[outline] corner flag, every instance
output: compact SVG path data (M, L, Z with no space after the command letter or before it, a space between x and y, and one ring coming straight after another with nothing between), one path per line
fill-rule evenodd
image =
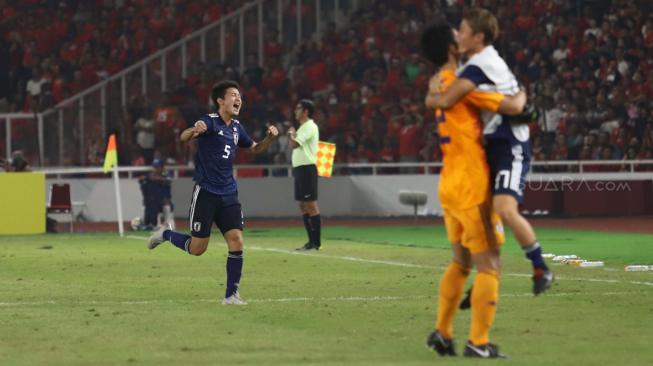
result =
M111 134L108 143L104 163L103 169L105 174L109 172L113 166L117 165L118 161L117 160L117 154L116 145L115 134Z
M318 141L317 164L318 176L325 177L331 177L336 150L336 144L320 141Z
M118 163L117 154L115 134L111 134L109 137L103 168L105 174L109 172L113 167L117 167L113 171L114 184L116 196L116 202L118 225L121 238L124 234L122 211L121 198L119 180L119 174L117 168Z

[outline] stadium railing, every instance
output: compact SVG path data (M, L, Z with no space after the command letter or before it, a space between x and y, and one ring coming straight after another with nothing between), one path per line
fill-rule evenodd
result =
M13 142L14 146L20 145L22 150L26 146L38 153L30 156L39 156L38 166L87 165L88 147L94 144L103 144L108 131L117 130L122 134L132 126L126 126L130 95L139 92L152 107L164 102L165 94L183 83L189 75L197 69L198 65L212 62L233 66L242 72L245 68L246 55L254 53L257 57L259 66L264 66L264 33L274 28L278 30L278 40L290 49L303 40L309 39L324 30L327 22L333 22L337 25L344 23L345 16L372 0L295 0L295 4L282 0L256 0L246 3L237 10L169 45L104 80L42 112L18 117L14 115L0 114L0 124L4 121L7 132L4 137L8 151L12 145L12 123L18 118L28 119L37 125L33 133ZM313 13L303 15L298 10L295 17L289 16L284 6L302 7L307 4L314 9Z
M653 179L653 160L619 160L597 161L592 160L588 161L542 161L532 162L531 177L543 176L570 179L611 179L628 180ZM410 174L433 175L438 174L443 164L438 162L428 163L362 163L334 164L333 176L366 175L402 174ZM238 165L233 168L236 177L286 177L292 175L292 168L288 165ZM49 178L75 177L79 178L90 177L96 178L105 177L109 178L111 174L103 174L103 167L49 167L45 168L34 168L33 170L45 173ZM116 168L122 177L131 178L151 170L151 167L138 167L125 166ZM192 175L193 167L183 165L165 166L175 177ZM595 171L587 168L599 166L617 167L624 170L607 171L603 170ZM538 169L549 167L565 168L552 171L537 171ZM251 174L252 170L261 174Z
M44 136L43 115L36 113L9 113L7 114L0 114L0 126L4 125L4 129L0 128L0 142L4 140L6 159L9 160L16 144L13 138L15 134L13 130L15 129L17 133L24 135L25 139L20 144L20 149L24 152L26 156L38 156L39 160L39 165L43 165L44 157L44 153L42 148L44 144ZM35 133L36 139L33 138Z

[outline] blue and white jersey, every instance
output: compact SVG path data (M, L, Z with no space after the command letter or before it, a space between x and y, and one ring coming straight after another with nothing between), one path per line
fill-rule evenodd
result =
M459 77L465 78L473 82L477 87L478 91L498 92L507 95L516 95L520 90L517 80L504 61L493 46L491 45L486 47L480 52L471 57L467 62L460 67L457 73ZM486 139L503 139L516 140L520 142L528 141L529 137L529 130L527 124L517 124L511 125L503 122L501 115L487 111L481 111L481 117L484 123L484 135Z
M197 150L194 160L195 167L194 180L201 188L218 195L228 195L237 193L237 186L233 174L233 164L236 154L236 146L243 148L250 148L254 142L248 135L238 120L233 119L228 127L219 114L208 114L199 118L207 125L207 131L197 136Z

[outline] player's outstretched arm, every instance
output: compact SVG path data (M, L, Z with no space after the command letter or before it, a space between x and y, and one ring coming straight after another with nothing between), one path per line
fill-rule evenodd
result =
M506 96L501 102L499 106L499 113L507 115L516 115L521 114L523 110L527 100L526 94L524 91L520 91L513 96Z
M522 112L516 115L504 115L504 121L513 124L520 124L533 122L538 120L539 116L539 112L537 108L533 104L527 103L524 107Z
M194 126L186 129L181 133L180 138L181 141L184 142L188 141L197 137L201 134L207 131L207 127L205 122L200 120L198 120L194 125Z
M257 143L256 142L249 148L249 152L253 154L258 154L263 152L267 150L270 144L278 135L278 129L272 125L268 127L266 135L264 139Z
M485 110L496 113L500 113L506 117L517 118L511 116L520 116L525 112L526 96L525 92L521 91L514 96L510 96L495 92L482 92L474 90L466 96L466 102L479 109Z
M429 83L429 91L425 99L425 103L426 107L433 109L437 108L442 109L446 109L450 108L467 94L475 89L476 85L471 80L464 78L458 78L444 91L440 91L439 78L437 75L433 77Z

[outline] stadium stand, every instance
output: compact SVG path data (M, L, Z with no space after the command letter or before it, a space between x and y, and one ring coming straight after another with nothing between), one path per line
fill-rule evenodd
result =
M5 50L8 50L8 100L13 110L43 110L88 87L206 24L218 20L222 15L236 9L240 1L185 1L169 2L133 1L32 1L0 1L0 28ZM49 84L50 98L45 98L44 84Z
M425 109L421 100L432 70L418 55L416 39L424 24L442 13L455 24L470 1L454 0L435 2L419 0L388 1L376 0L337 23L328 21L318 36L304 39L294 46L279 40L275 22L265 16L264 67L258 66L256 53L248 53L242 74L233 62L192 62L186 79L177 83L159 100L147 100L136 93L130 95L127 116L122 123L128 155L122 157L121 164L144 164L133 127L141 117L166 123L155 131L156 157L179 163L188 162L190 151L176 142L174 132L210 108L207 102L212 82L228 77L241 83L246 104L241 118L253 136L260 136L267 123L275 123L282 131L291 119L293 101L310 96L316 100L316 121L321 124L322 138L338 144L337 162L439 161L433 114ZM540 111L540 119L531 123L533 152L536 160L573 160L652 159L653 148L653 4L643 0L509 1L481 0L471 2L497 13L502 33L496 46L525 86ZM8 54L7 65L0 66L0 78L10 80L0 93L0 112L44 110L240 6L240 2L180 1L157 3L140 1L55 2L33 1L1 1L0 25L3 55ZM291 38L297 17L315 13L310 1L297 10L295 1L284 1L284 40ZM269 163L287 160L283 138L268 154L254 158L240 153L238 163ZM87 144L87 164L99 164L94 157L102 157L100 140ZM16 142L33 134L34 124L12 129ZM619 171L621 166L596 166L596 170ZM245 43L256 32L245 27ZM226 42L237 42L233 37L226 37Z

